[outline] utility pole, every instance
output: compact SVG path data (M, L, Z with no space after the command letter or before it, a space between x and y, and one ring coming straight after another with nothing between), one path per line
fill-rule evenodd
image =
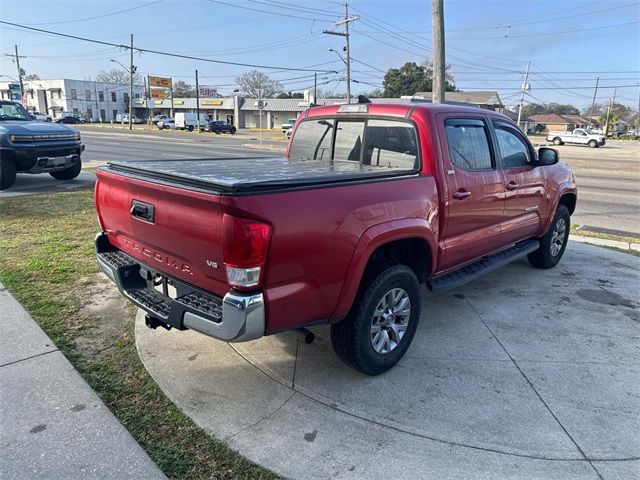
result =
M588 127L590 127L592 122L592 118L594 115L595 104L596 98L599 82L599 77L597 77L594 93L592 103L591 110L589 118L589 122Z
M349 27L350 23L359 19L361 17L357 16L349 17L348 8L348 2L345 2L345 15L344 19L333 23L337 26L344 25L344 32L340 32L332 30L323 30L322 33L332 35L341 36L345 38L345 45L344 50L346 57L345 65L346 69L347 99L347 103L351 103L351 71L350 64L351 62L349 36L350 38Z
M262 145L262 110L264 105L262 102L262 88L258 88L258 97L259 119L259 143L261 147Z
M521 95L518 113L517 121L517 125L520 129L520 125L525 94L530 88L528 83L528 79L530 66L530 61L529 61L526 68L525 77L524 81L521 88Z
M21 99L24 99L24 90L22 70L20 66L20 58L28 58L25 56L20 56L18 52L18 47L19 46L15 45L15 54L6 54L4 55L12 58L16 64L18 73L18 79L20 87L21 101L24 104Z
M195 73L196 97L196 107L197 123L196 121L197 127L197 131L200 132L200 114L199 93L199 86L198 75L198 71L196 68Z
M432 33L433 55L433 76L432 103L445 103L445 49L444 26L444 11L443 0L432 0Z
M129 122L129 130L132 130L132 119L133 111L132 113L133 99L133 77L134 73L133 56L133 47L134 37L131 33L130 39L131 43L130 50L130 63L129 72L130 76L129 83L129 113L128 118Z
M610 121L610 117L613 103L615 102L616 92L617 94L617 88L615 88L613 97L609 99L609 103L607 111L605 127L605 129L604 134L606 138L608 135L609 125Z
M313 106L317 105L317 73L318 72L314 73L314 97ZM639 96L639 100L640 102L640 98Z

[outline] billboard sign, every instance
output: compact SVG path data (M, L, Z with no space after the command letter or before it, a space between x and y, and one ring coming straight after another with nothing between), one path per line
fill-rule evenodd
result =
M151 98L156 99L160 99L160 100L164 99L168 97L167 92L163 89L155 88L151 88L150 91Z
M218 96L218 94L217 89L208 87L199 87L199 96L205 98L214 98Z
M169 77L164 77L150 76L148 77L149 85L150 87L171 88L172 86L172 79Z

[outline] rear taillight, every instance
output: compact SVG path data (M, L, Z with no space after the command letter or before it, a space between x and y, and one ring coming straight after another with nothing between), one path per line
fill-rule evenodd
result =
M224 214L223 221L224 238L223 243L223 256L228 282L231 286L242 289L248 289L259 286L264 269L271 233L271 229L268 224Z

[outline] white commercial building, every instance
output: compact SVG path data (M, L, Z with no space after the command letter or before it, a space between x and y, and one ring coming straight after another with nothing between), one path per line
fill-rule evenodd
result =
M24 99L23 103L29 111L37 111L48 114L55 119L61 116L63 112L76 114L90 121L99 122L108 122L115 121L116 115L128 113L129 95L129 85L116 84L83 80L62 79L58 80L42 80L24 81ZM8 83L0 83L0 99L10 99ZM134 100L144 97L144 88L134 85Z

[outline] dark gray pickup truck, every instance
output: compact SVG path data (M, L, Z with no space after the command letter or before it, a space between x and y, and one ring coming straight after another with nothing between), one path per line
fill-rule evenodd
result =
M15 102L5 100L0 102L0 190L7 189L15 183L16 173L29 173L33 174L48 173L56 179L67 180L77 177L81 170L81 153L84 149L79 132L72 128L65 125L48 122L36 122L20 104Z

